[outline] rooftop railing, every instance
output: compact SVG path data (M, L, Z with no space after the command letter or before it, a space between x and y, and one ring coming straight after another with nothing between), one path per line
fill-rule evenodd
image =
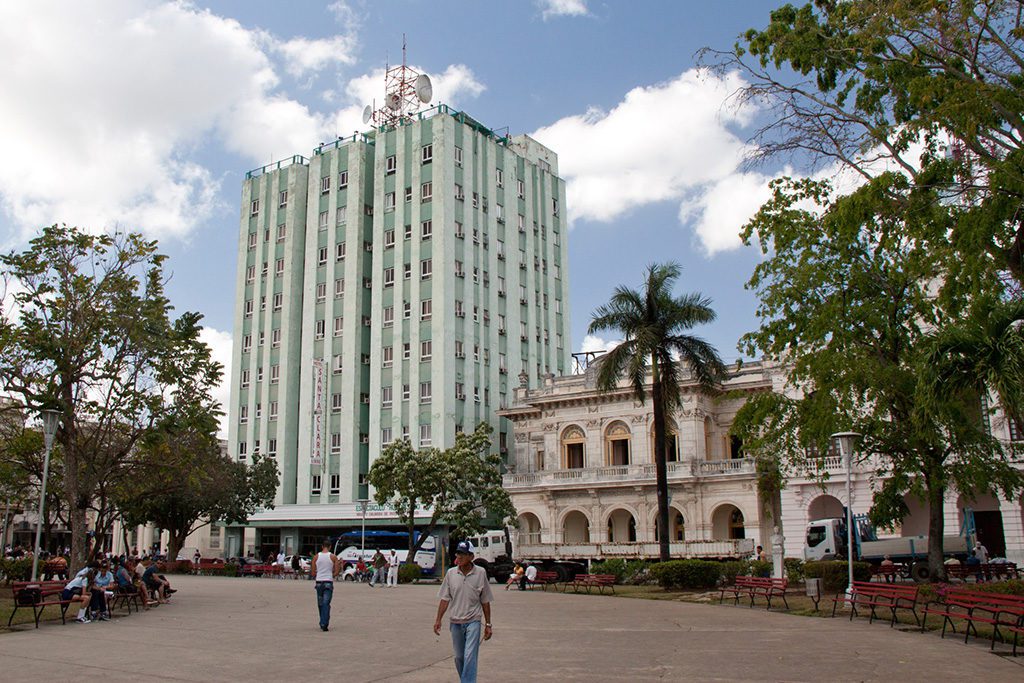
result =
M266 173L297 164L308 165L308 159L300 155L293 155L292 157L275 162L256 169L251 170L246 172L245 177L248 180L262 175Z

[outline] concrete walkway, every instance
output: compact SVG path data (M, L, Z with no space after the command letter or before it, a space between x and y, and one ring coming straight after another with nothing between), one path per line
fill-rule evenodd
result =
M0 635L0 681L20 681L97 679L105 681L158 680L225 681L307 680L319 671L330 678L316 680L428 682L456 681L446 627L439 639L430 631L436 608L436 585L370 589L364 584L339 584L335 592L330 633L319 631L312 583L303 581L180 576L172 582L181 590L171 603L149 612L88 625L51 623ZM894 630L883 624L851 623L844 619L811 619L751 609L534 591L523 593L496 589L494 638L481 647L480 681L717 681L1006 680L1024 680L1024 656L1018 662L988 653L987 645Z

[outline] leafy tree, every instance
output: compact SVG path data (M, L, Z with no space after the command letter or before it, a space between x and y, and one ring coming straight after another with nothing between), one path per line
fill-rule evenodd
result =
M409 533L409 556L410 562L425 540L441 523L448 523L461 534L470 535L482 532L485 517L495 518L503 527L514 522L517 514L508 494L502 486L501 473L502 457L490 452L492 427L482 421L472 434L458 433L453 447L444 450L432 448L415 449L407 439L394 442L386 447L370 468L368 476L377 504L393 506L401 523L405 524ZM418 539L414 541L415 513L418 508L432 508L432 514Z
M55 225L44 229L23 252L0 256L5 274L20 286L13 296L18 314L0 318L0 384L20 399L29 412L51 407L62 412L55 443L62 450L64 466L64 493L72 535L72 564L81 566L88 552L86 512L96 500L109 500L108 485L117 479L129 478L137 447L161 417L166 387L181 379L172 376L173 360L201 343L196 333L186 338L175 333L170 316L171 307L164 293L163 261L155 243L135 234L92 235L76 228Z
M731 51L705 50L704 59L718 69L739 70L749 83L738 98L765 107L769 118L754 137L755 160L788 156L851 169L868 179L895 168L962 204L964 209L950 226L952 242L967 257L958 274L957 287L983 286L996 270L1020 287L1024 280L1024 213L1019 210L1024 187L1024 32L1020 0L815 0L798 7L790 4L772 11L766 28L748 30Z
M141 443L131 479L118 488L117 508L129 524L153 523L169 533L168 556L174 559L190 534L213 522L244 523L258 508L272 508L279 479L276 463L271 459L255 453L250 466L235 462L221 451L217 435L220 407L212 396L212 389L220 382L222 367L212 359L209 346L186 343L199 335L200 315L188 312L175 321L171 331L181 351L161 367L160 382L172 386L169 403L163 408L159 421Z
M744 336L740 344L748 352L787 363L792 392L754 396L740 411L733 426L752 450L785 466L808 467L806 455L827 450L830 433L847 428L863 434L862 453L878 457L878 490L870 513L876 524L889 526L906 516L905 493L925 500L929 513L929 567L933 576L942 576L943 498L950 485L969 496L992 488L1011 496L1024 485L1021 473L1011 466L1002 445L984 429L978 387L965 385L936 392L934 381L934 334L966 301L935 296L934 290L956 253L945 238L956 211L900 173L878 175L852 194L833 199L828 182L780 180L773 183L773 197L742 231L745 244L757 239L765 256L748 283L760 299L761 328ZM809 205L823 207L821 214L801 207Z
M597 387L604 391L614 390L623 376L628 380L637 398L644 402L650 376L654 426L660 560L669 561L668 500L666 442L666 414L681 407L679 386L684 366L689 368L701 387L712 392L725 374L725 368L716 350L701 338L683 333L696 325L710 322L716 319L709 300L698 293L674 296L671 288L681 272L677 264L652 264L647 269L643 292L620 286L616 288L610 301L595 310L589 329L590 334L611 329L623 334L623 342L601 358Z

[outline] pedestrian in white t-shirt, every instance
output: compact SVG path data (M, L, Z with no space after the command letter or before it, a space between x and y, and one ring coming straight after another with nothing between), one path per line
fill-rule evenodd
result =
M388 565L387 586L393 587L397 586L399 567L400 563L395 550L391 550L387 559Z

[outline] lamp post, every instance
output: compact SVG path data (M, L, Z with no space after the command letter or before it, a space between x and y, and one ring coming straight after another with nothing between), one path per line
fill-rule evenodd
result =
M364 555L365 547L365 528L366 516L369 500L367 499L360 499L356 502L360 503L362 517L361 540L360 555L360 559L365 561Z
M38 561L40 550L42 523L44 518L46 490L50 457L53 441L60 421L60 412L53 410L42 410L41 414L43 422L44 442L45 448L44 465L38 511L31 578L32 582L37 579Z
M848 582L847 595L849 596L852 591L853 581L853 554L854 550L853 541L852 492L852 457L856 442L862 435L855 432L840 432L832 434L830 438L838 443L841 459L845 458L846 466L846 494L847 503L846 507L847 527Z

